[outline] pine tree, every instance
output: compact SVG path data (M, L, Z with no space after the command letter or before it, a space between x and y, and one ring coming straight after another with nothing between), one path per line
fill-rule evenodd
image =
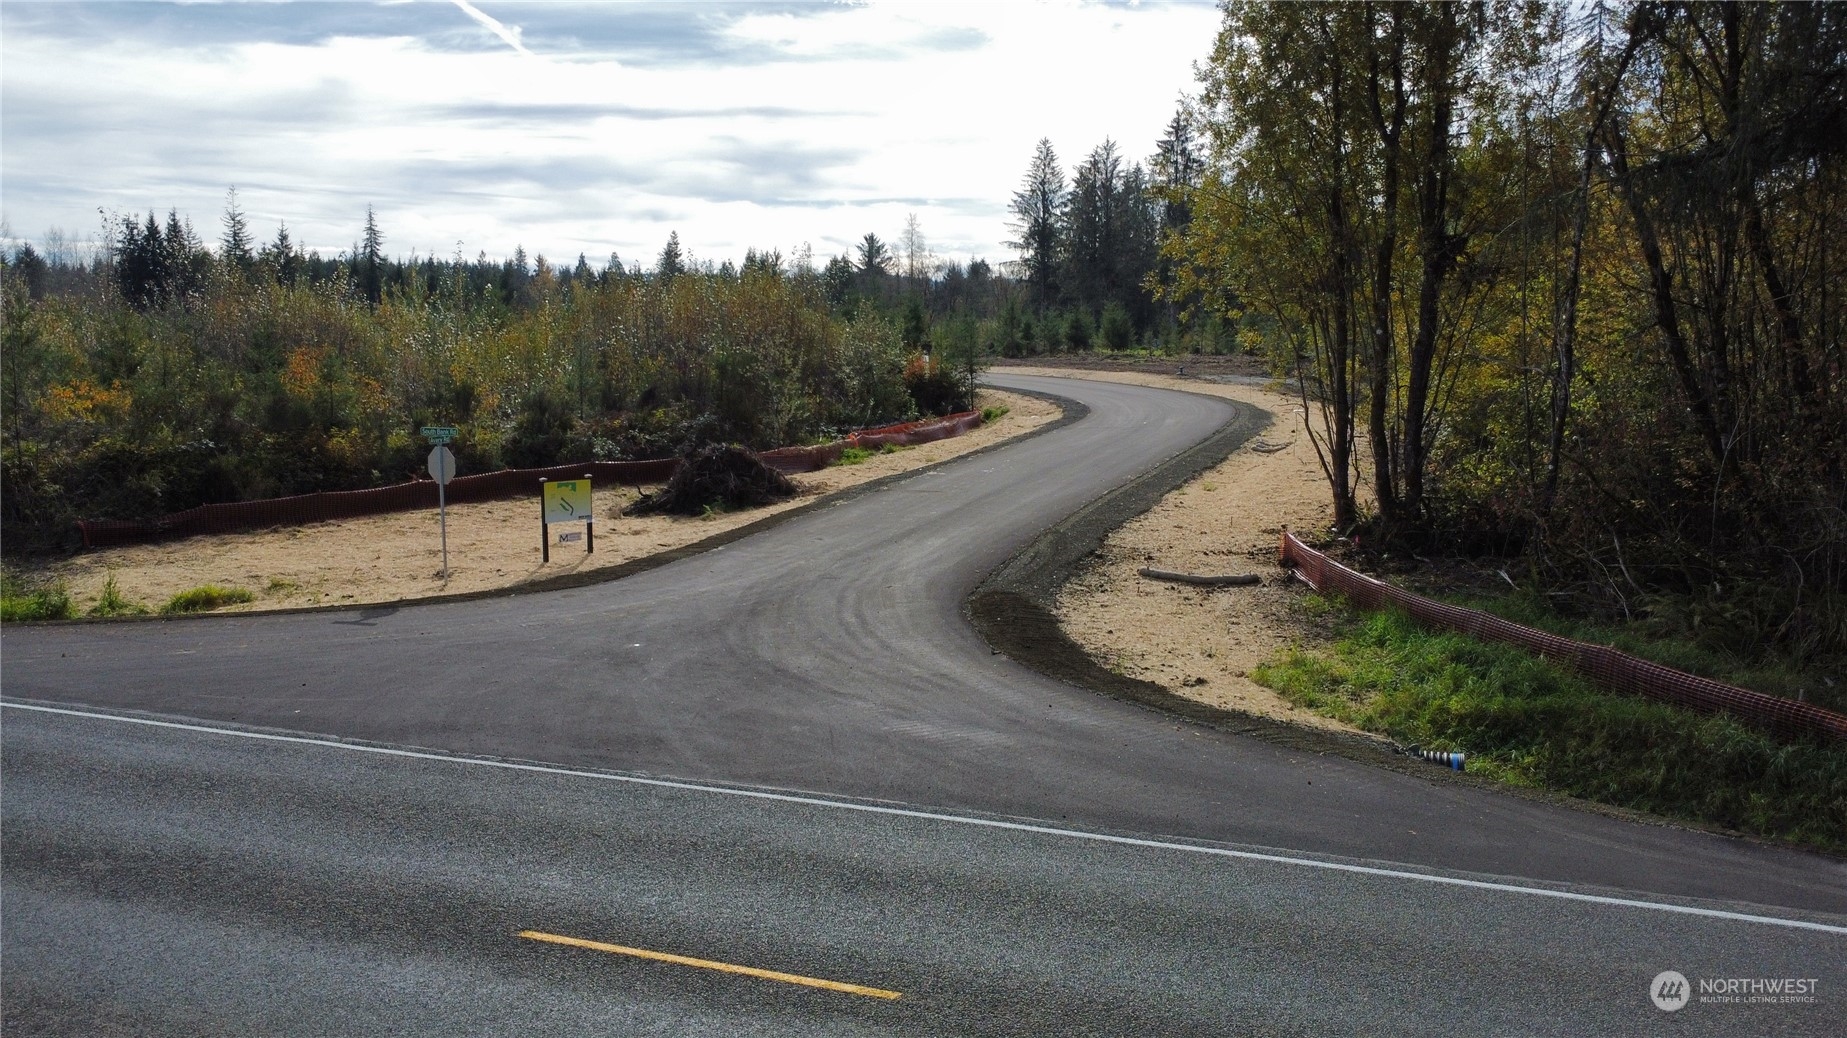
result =
M670 237L659 257L656 268L656 276L663 282L670 282L687 271L679 238L676 230L669 233Z
M357 273L364 296L368 303L375 305L381 301L383 285L383 236L379 229L373 207L368 204L364 235L356 258L358 268Z
M273 270L276 281L284 285L293 285L302 268L302 256L293 244L285 223L279 223L277 235L274 241L264 248L261 259Z
M163 270L165 283L164 295L168 301L184 303L196 297L203 289L206 271L210 261L189 220L181 218L175 209L170 209L162 242L165 257Z
M125 217L113 243L114 271L118 290L129 305L140 310L154 309L164 304L166 288L165 264L166 258L160 227L151 210L143 227L132 217Z
M239 206L236 189L233 185L228 191L225 211L223 215L224 232L221 238L221 261L240 273L247 273L253 264L252 246L245 215Z
M1065 180L1049 138L1041 138L1020 190L1015 193L1010 208L1015 220L1009 225L1020 237L1006 244L1020 251L1025 268L1033 309L1041 312L1055 300L1057 292L1056 277L1062 242L1060 225L1067 196Z
M1161 202L1159 242L1164 246L1183 237L1192 220L1193 197L1205 174L1205 161L1190 109L1184 101L1168 125L1166 135L1157 144L1157 151L1151 162L1152 192ZM1176 289L1175 260L1164 254L1157 260L1156 277L1161 298L1166 302L1164 323L1176 332L1182 310L1191 310L1199 301L1196 293L1183 295Z
M858 248L859 254L858 270L861 274L876 277L889 273L892 262L892 257L886 244L873 233L868 233L862 240Z

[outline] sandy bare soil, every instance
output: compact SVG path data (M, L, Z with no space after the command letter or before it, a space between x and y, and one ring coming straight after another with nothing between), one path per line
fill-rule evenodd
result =
M1175 389L1229 398L1261 407L1276 417L1264 432L1221 464L1165 497L1156 507L1112 533L1087 569L1062 589L1054 609L1067 633L1102 665L1119 673L1152 682L1196 701L1311 726L1350 730L1336 721L1297 709L1247 677L1250 670L1308 632L1290 607L1299 590L1276 564L1281 530L1320 531L1332 519L1329 495L1313 449L1303 430L1301 402L1251 377L1225 376L1223 382L1142 372L1060 370L1037 367L994 369L1043 376L1088 378ZM1137 575L1142 567L1202 575L1257 573L1264 582L1254 587L1203 588L1156 581Z
M779 505L701 518L623 517L620 512L639 495L632 487L595 487L595 554L586 554L583 543L555 543L563 528L554 526L550 564L541 563L540 506L537 498L459 505L447 509L449 574L443 578L440 523L437 510L403 512L342 521L98 550L54 563L31 575L64 581L80 614L96 603L112 573L122 597L154 611L179 591L210 584L249 590L256 600L219 611L242 612L325 605L384 603L431 596L508 588L536 579L606 568L693 542L889 474L930 465L1026 433L1058 418L1061 408L1033 397L983 390L979 405L1008 407L1006 415L965 435L792 477L801 489L800 496Z

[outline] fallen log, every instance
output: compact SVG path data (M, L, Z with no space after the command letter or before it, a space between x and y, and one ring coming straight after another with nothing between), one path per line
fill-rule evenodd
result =
M1180 573L1144 567L1138 571L1141 576L1151 579L1209 587L1226 586L1244 586L1257 585L1262 581L1258 574L1209 575L1199 575Z

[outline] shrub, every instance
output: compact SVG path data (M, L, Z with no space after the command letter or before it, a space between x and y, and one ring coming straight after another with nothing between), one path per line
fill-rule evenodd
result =
M904 383L919 411L932 415L943 415L953 413L960 409L965 398L965 388L957 372L946 365L929 363L922 356L912 358L904 373Z
M1119 352L1129 350L1134 345L1134 328L1128 312L1118 303L1112 303L1103 311L1099 332L1102 343L1106 349Z
M1073 311L1067 317L1063 331L1064 342L1072 352L1084 352L1090 348L1092 336L1090 320L1080 311Z

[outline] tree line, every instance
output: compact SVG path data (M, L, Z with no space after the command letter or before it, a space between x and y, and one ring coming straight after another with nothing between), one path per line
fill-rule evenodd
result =
M831 437L850 429L968 405L986 329L977 314L998 309L1013 287L981 263L912 276L875 248L869 265L752 249L740 265L693 262L673 234L651 267L619 259L556 266L519 248L506 260L390 256L374 211L351 249L331 258L298 248L283 225L270 242L257 244L232 191L214 248L179 213L114 218L108 249L86 264L20 247L4 264L0 513L8 552L67 541L75 518L152 517L204 503L383 485L417 475L426 446L415 433L425 423L459 426L455 449L465 470L670 455L698 441L733 440L759 449ZM906 319L906 302L927 297L934 309Z
M1835 5L1643 2L1570 6L1515 2L1294 5L1231 1L1191 116L1206 149L1203 177L1182 192L1190 219L1167 240L1165 299L1235 319L1303 389L1340 530L1418 551L1441 545L1518 556L1530 586L1552 597L1695 631L1747 654L1774 645L1798 654L1847 652L1847 294L1840 291L1847 192L1847 12Z
M1118 351L1145 345L1166 352L1219 352L1232 343L1220 312L1180 306L1171 262L1162 256L1162 244L1183 232L1190 220L1190 198L1205 165L1193 122L1185 108L1174 116L1149 163L1128 162L1114 141L1100 143L1066 176L1050 139L1041 139L1009 207L1016 239L1007 243L1019 252L1018 273L1027 290L1028 318L1037 317L1043 331L1006 344L1009 355L1099 347Z
M231 188L212 243L180 212L109 215L106 247L87 263L25 245L2 258L5 293L3 503L8 551L56 543L78 516L144 518L210 502L379 485L419 472L421 424L458 424L461 464L470 469L669 454L693 437L728 438L760 448L802 441L851 427L968 405L985 357L1158 344L1179 349L1177 308L1155 300L1160 236L1173 230L1178 181L1199 169L1186 121L1176 118L1149 175L1107 140L1074 169L1068 190L1049 141L1033 157L1042 209L1028 210L1018 195L1022 264L937 258L914 213L893 241L869 232L848 252L818 261L811 251L748 250L741 263L696 260L674 232L649 264L620 257L555 264L543 256L391 256L377 213L369 207L352 247L330 257L299 246L285 222L260 241Z

